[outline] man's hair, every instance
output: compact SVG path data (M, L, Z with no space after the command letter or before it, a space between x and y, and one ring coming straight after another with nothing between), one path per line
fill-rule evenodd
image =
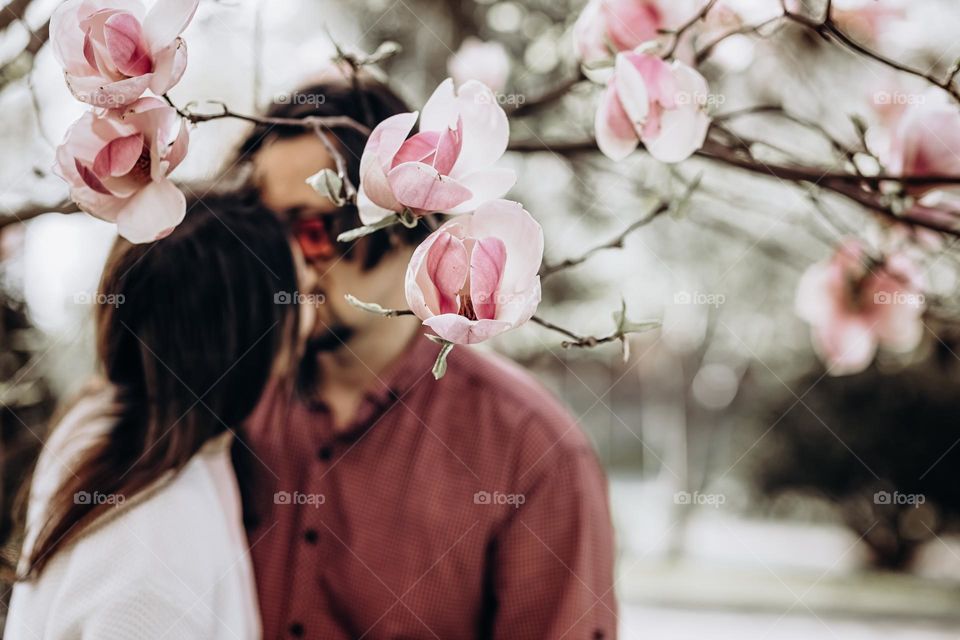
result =
M270 118L300 119L311 116L327 117L346 116L372 130L377 124L394 115L411 111L407 104L387 85L366 75L359 75L354 83L346 79L325 81L303 87L274 101L265 113ZM411 230L400 224L375 233L355 242L362 256L364 269L372 268L396 245L417 245L430 233L430 228L423 222ZM328 132L343 157L348 176L355 187L360 185L360 161L368 136L348 127L334 127ZM258 124L238 149L239 158L248 160L271 141L315 134L311 129L297 126ZM336 214L325 219L332 237L361 224L355 205L347 205ZM350 245L338 243L346 258L351 259Z

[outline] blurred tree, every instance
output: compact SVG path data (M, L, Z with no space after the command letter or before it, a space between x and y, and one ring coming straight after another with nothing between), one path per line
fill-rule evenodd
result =
M845 377L824 376L822 372L811 374L798 385L799 400L792 395L776 402L768 414L772 428L761 441L762 452L755 470L758 490L769 499L790 491L823 496L835 506L839 516L871 550L874 566L899 570L908 569L920 545L947 530L957 530L960 520L960 397L956 392L960 377L957 342L944 340L924 359L892 373L875 365L860 375Z

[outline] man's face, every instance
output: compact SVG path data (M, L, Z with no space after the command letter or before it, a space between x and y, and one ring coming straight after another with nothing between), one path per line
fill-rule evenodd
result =
M313 350L333 350L341 348L352 337L371 329L379 317L349 305L343 297L349 293L364 301L377 303L389 308L406 307L403 295L403 277L412 249L404 247L390 252L373 268L363 271L361 255L353 255L359 250L353 247L347 255L308 259L308 266L314 270L317 291L300 294L322 293L326 300L318 307L311 339ZM323 168L335 169L335 163L320 139L311 133L296 137L272 140L254 156L254 177L264 204L287 219L300 220L335 214L339 210L331 201L317 193L304 181ZM357 217L356 226L361 224Z

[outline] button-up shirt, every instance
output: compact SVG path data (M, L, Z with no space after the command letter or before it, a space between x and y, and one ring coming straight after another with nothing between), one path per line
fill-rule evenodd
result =
M516 365L471 348L457 347L449 357L447 374L437 382L430 372L439 347L419 336L406 353L383 373L347 429L335 428L329 410L273 388L268 391L247 427L248 463L239 473L249 488L247 531L254 565L265 638L312 638L335 640L387 638L597 640L616 636L616 609L612 572L614 552L606 480L587 437L556 400Z

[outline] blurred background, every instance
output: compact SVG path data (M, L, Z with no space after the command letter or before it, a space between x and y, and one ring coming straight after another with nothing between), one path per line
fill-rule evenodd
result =
M492 345L528 367L566 402L589 435L608 471L617 536L622 638L901 638L913 640L960 638L960 335L954 330L959 254L950 242L938 244L924 268L937 304L921 349L907 356L883 356L863 374L840 378L828 376L810 348L809 328L792 313L796 283L806 267L825 257L849 229L868 237L874 232L864 212L807 184L787 183L695 159L669 169L640 153L619 164L564 143L590 139L599 90L579 78L570 35L583 0L204 0L186 35L191 59L183 80L170 94L177 104L215 112L217 99L239 112L255 112L327 69L336 42L346 50L372 51L389 39L403 48L381 66L390 83L413 105L420 105L448 72L448 60L469 37L501 43L509 58L509 76L499 95L510 117L515 146L542 150L509 153L505 159L520 175L511 198L521 201L545 228L547 263L554 264L616 237L661 199L675 197L697 178L701 184L685 207L655 219L625 238L622 248L603 252L547 280L540 315L582 334L607 335L623 300L632 319L661 319L662 329L631 338L628 358L617 343L581 350L562 349L556 336L531 323ZM44 214L19 223L25 213L55 208L67 197L64 185L50 171L54 148L84 107L70 97L54 58L39 36L57 0L12 0L0 14L0 440L4 461L0 526L9 528L10 500L58 402L79 388L92 371L92 306L103 261L116 231L87 215ZM840 139L882 144L899 96L917 95L923 84L841 50L797 27L776 27L729 38L703 65L717 114L759 105L782 105ZM889 56L941 74L960 57L960 5L949 0L836 2L857 38ZM799 159L828 171L835 158L828 139L810 127L760 114L728 122L732 134L754 146L758 157ZM173 177L186 180L216 179L249 125L220 119L199 125L191 133L191 154ZM775 0L721 0L708 30L727 31L724 20L765 20L780 7ZM523 109L558 86L572 89L542 108Z

